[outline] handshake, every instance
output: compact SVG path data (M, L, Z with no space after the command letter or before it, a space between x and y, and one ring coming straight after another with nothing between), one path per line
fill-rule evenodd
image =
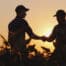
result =
M47 37L43 36L39 38L43 41L46 41L47 39Z

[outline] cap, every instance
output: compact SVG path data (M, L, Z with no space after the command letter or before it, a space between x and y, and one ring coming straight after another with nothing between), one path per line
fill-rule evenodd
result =
M65 16L66 14L66 12L63 10L58 10L54 16L54 17L57 16Z
M15 10L17 12L26 11L30 10L29 9L22 5L18 5Z

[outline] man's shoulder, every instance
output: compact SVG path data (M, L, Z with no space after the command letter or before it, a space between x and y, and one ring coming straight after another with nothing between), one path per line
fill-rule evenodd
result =
M7 25L12 25L14 22L14 20L10 21L11 22Z
M21 23L25 25L28 25L28 23L25 19L21 19Z
M60 25L55 25L54 29L57 29L59 26Z
M26 20L24 19L14 19L7 25L10 26L15 25L13 26L18 25L27 26L28 24Z

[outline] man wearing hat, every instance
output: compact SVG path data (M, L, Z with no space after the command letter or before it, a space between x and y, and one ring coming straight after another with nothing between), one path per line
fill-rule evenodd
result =
M30 10L29 9L22 5L18 5L20 6L17 6L15 10L16 12L16 18L9 23L8 28L9 33L8 34L8 40L12 47L13 47L17 49L18 47L19 51L24 52L26 48L26 44L29 43L29 42L31 38L36 39L40 39L40 37L34 34L31 28L28 24L26 20L25 21L26 12ZM27 40L25 40L25 34L26 32L29 36L29 39Z
M55 17L56 17L58 23L54 28L50 36L48 37L44 37L46 36L42 37L42 39L43 41L54 42L55 48L57 49L55 49L53 57L55 57L55 58L60 60L60 64L62 60L59 59L63 57L62 55L63 53L63 49L65 45L66 47L66 22L65 18L66 16L66 12L64 10L60 9L61 10L58 10L54 16ZM55 39L55 43L54 41ZM63 64L63 66L64 66L64 65Z

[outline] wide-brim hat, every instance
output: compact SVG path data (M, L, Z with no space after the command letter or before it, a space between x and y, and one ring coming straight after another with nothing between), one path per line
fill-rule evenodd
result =
M66 14L66 12L63 10L58 10L54 16L54 17L57 16L55 17L61 16L65 16Z
M24 11L26 11L24 12L29 11L29 9L22 5L18 5L15 10L17 12Z

